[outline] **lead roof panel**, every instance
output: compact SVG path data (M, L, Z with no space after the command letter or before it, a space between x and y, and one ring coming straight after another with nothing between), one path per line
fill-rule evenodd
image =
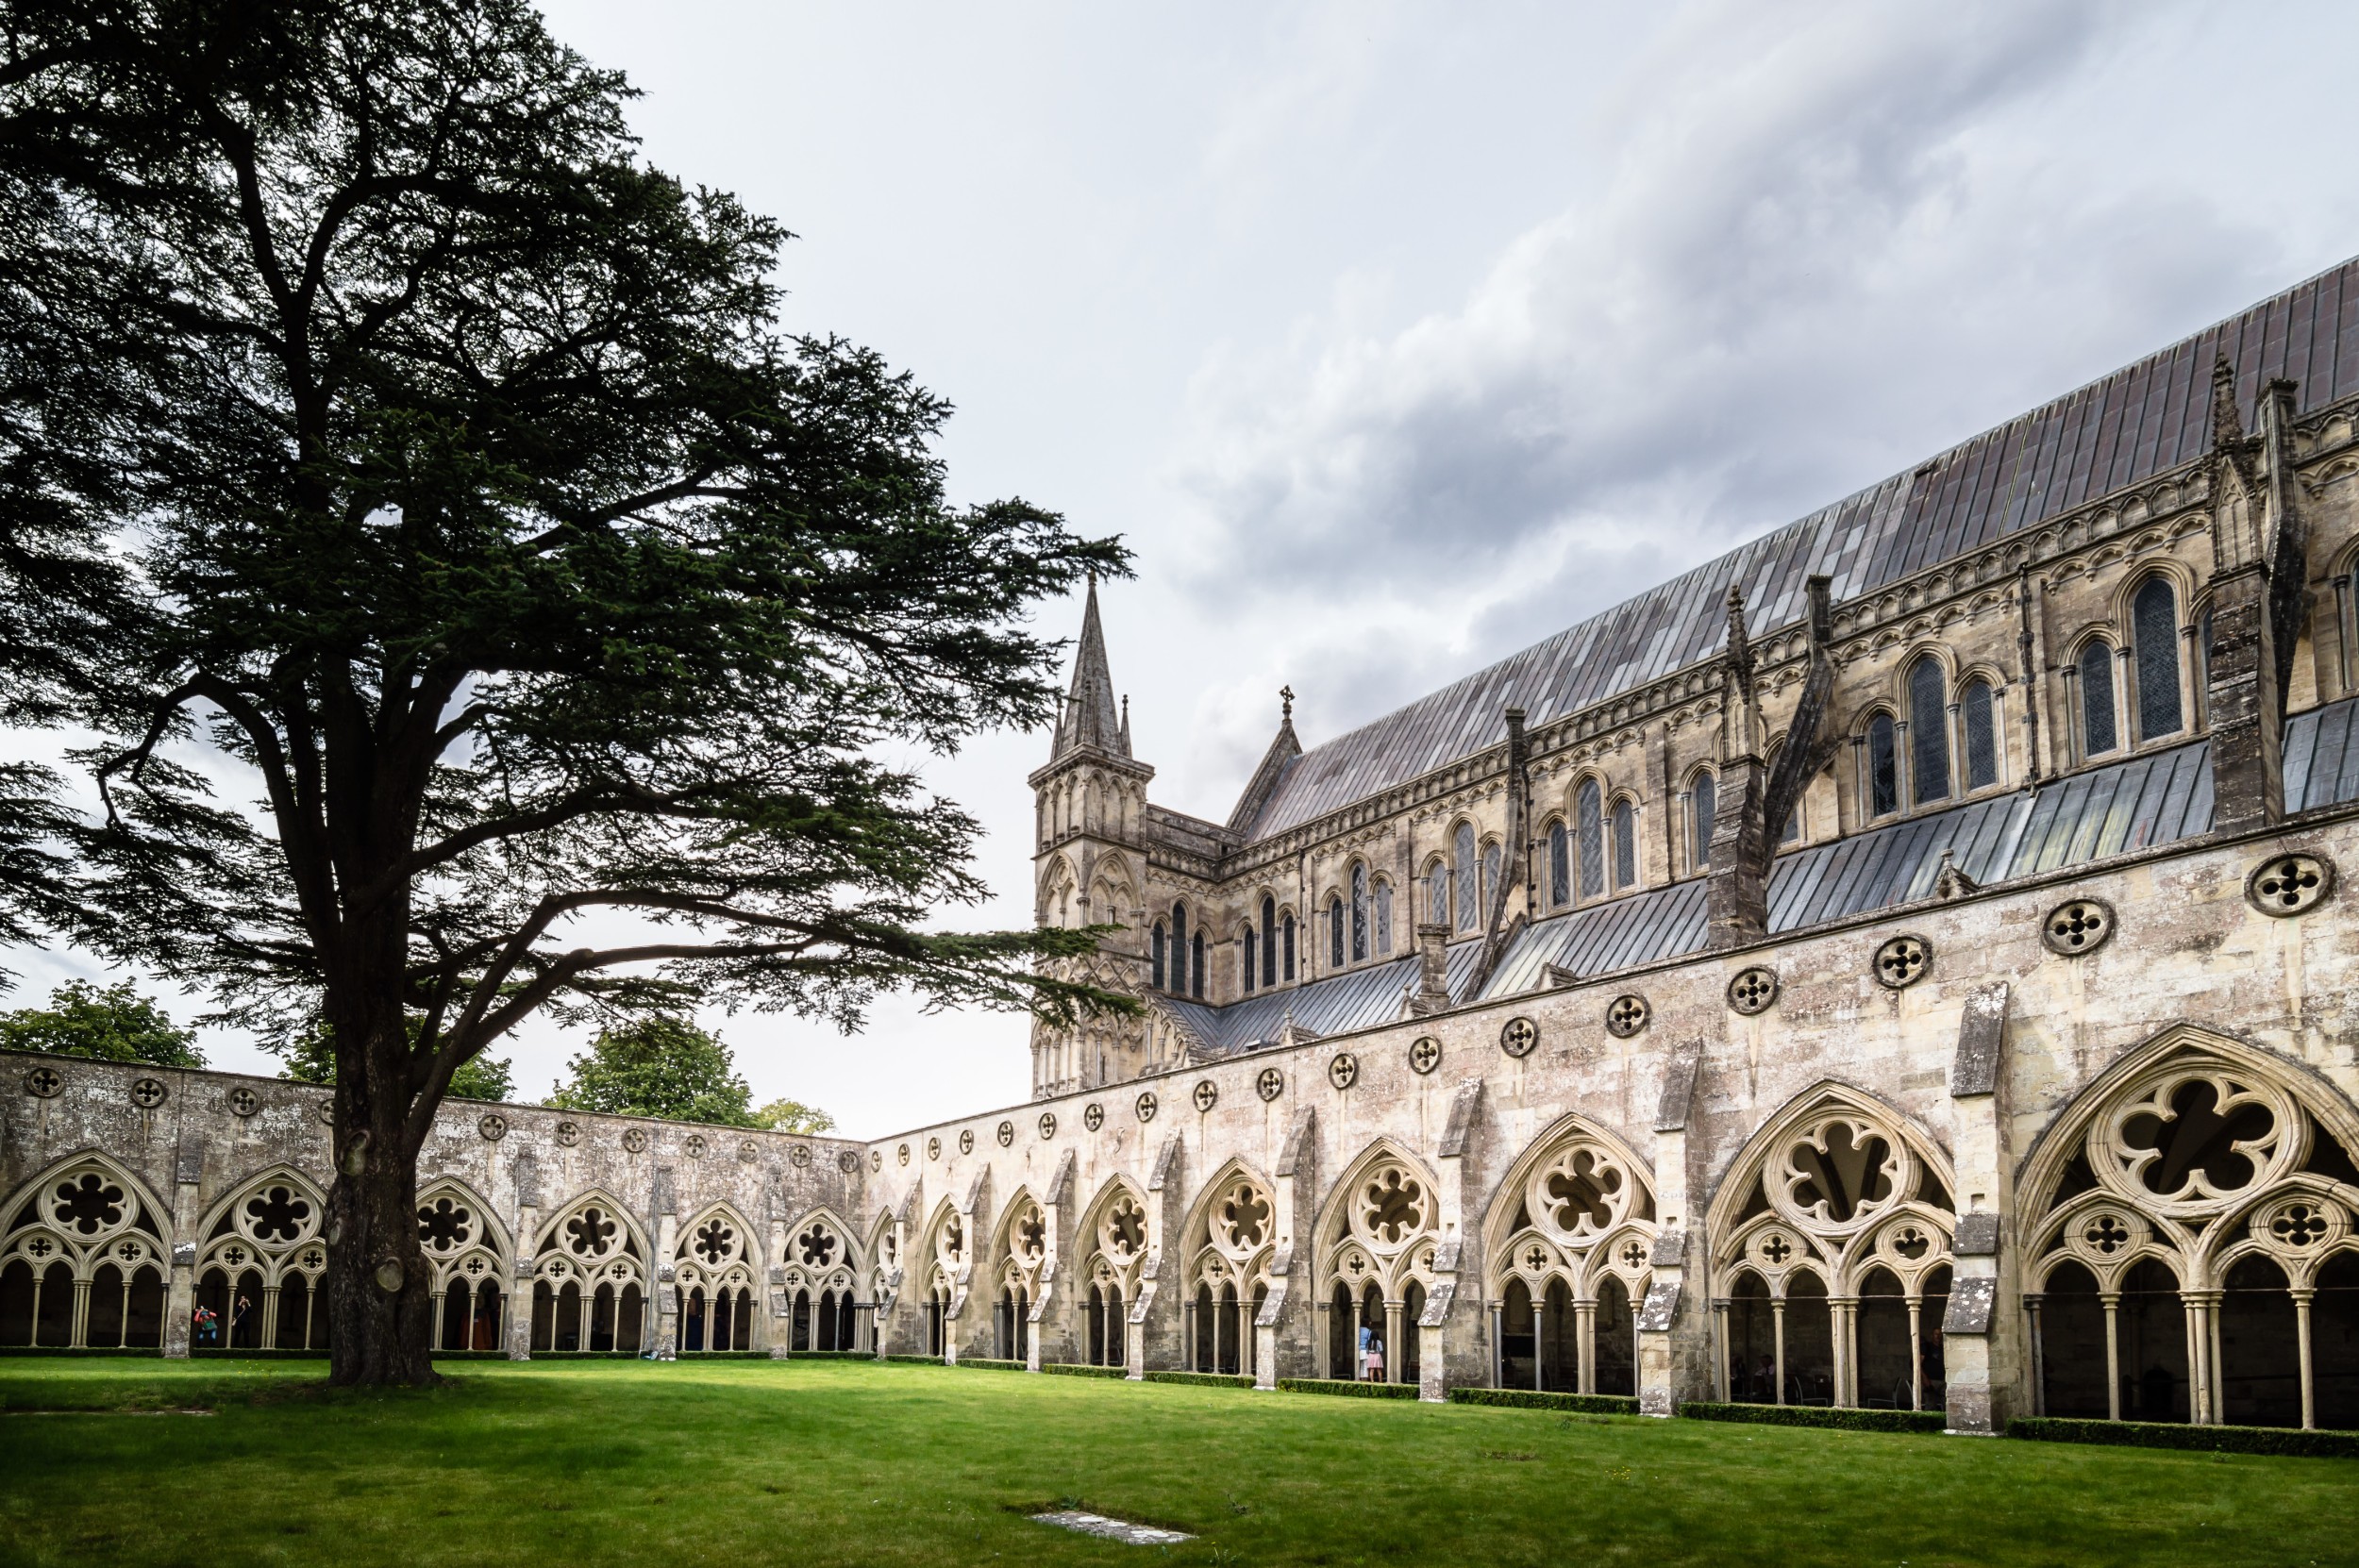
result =
M1975 883L1989 886L2198 837L2212 827L2213 797L2207 741L2141 754L2028 789L1997 794L1783 854L1773 866L1769 890L1771 933L1791 933L1932 896L1944 849ZM1524 926L1509 942L1479 997L1492 1000L1543 988L1548 965L1588 979L1704 950L1706 881L1698 877L1585 906ZM1183 1018L1213 1057L1240 1054L1273 1044L1290 1015L1298 1030L1319 1037L1396 1022L1419 976L1414 954L1222 1007L1159 997L1159 1003ZM2308 810L2359 799L2359 697L2293 715L2285 723L2284 777L2288 810ZM1451 1000L1468 1002L1481 940L1466 937L1447 949Z

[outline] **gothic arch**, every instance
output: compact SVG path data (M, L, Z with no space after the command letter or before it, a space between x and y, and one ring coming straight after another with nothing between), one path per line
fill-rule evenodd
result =
M1397 1300L1409 1282L1422 1282L1429 1290L1433 1248L1438 1238L1439 1183L1426 1162L1399 1140L1384 1134L1371 1143L1346 1167L1322 1206L1314 1231L1313 1287L1317 1295L1344 1278L1355 1289L1371 1279L1384 1289L1386 1300Z
M1657 1230L1650 1166L1620 1137L1581 1115L1563 1116L1531 1142L1508 1168L1486 1210L1481 1228L1484 1272L1497 1311L1498 1379L1503 1385L1632 1394L1636 1393L1635 1309L1651 1280L1651 1254Z
M173 1232L171 1211L141 1178L116 1159L92 1149L59 1159L18 1187L0 1209L0 1344L74 1347L160 1346Z
M1936 1348L1950 1279L1954 1175L1946 1154L1914 1119L1876 1095L1830 1078L1793 1097L1745 1143L1707 1208L1706 1224L1723 1397L1768 1403L1823 1402L1842 1406L1889 1402L1921 1410L1942 1402Z
M2345 1368L2322 1375L2312 1361L2311 1343L2346 1344L2359 1329L2358 1119L2347 1098L2304 1063L2217 1032L2180 1023L2123 1055L2070 1100L2026 1155L2019 1188L2035 1408L2058 1414L2183 1422L2313 1426L2359 1425L2359 1397Z
M243 1178L226 1196L210 1207L194 1233L197 1249L195 1275L198 1308L214 1312L218 1343L261 1348L315 1348L326 1343L326 1314L319 1310L320 1283L326 1272L326 1247L320 1235L326 1213L326 1195L314 1181L294 1166L282 1160Z

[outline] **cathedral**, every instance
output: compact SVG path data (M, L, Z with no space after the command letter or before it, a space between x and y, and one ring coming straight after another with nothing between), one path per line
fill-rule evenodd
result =
M453 1101L423 1161L419 1214L445 1349L532 1355L830 1351L1278 1378L1376 1378L1434 1399L1466 1387L1623 1397L1659 1416L1701 1400L1941 1413L1949 1430L1991 1433L2017 1415L2359 1429L2359 937L2338 873L2359 838L2359 259L1810 514L1354 731L1304 745L1291 709L1223 822L1157 805L1111 669L1094 587L1046 763L1034 773L1038 919L1103 934L1071 974L1138 999L1136 1012L1034 1029L1030 1100L865 1143ZM24 1056L6 1062L0 1344L153 1346L176 1356L315 1345L327 1147L316 1089L275 1080Z

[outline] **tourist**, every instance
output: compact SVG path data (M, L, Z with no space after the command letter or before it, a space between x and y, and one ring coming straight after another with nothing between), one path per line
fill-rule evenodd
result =
M1369 1334L1364 1357L1365 1381L1384 1381L1384 1347L1380 1337Z
M236 1298L228 1328L228 1342L234 1344L243 1324L250 1309L250 1299L242 1293Z

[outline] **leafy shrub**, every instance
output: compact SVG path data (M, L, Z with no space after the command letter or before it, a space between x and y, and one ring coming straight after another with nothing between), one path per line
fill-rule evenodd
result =
M1203 1386L1252 1388L1255 1383L1254 1376L1177 1371L1148 1371L1144 1376L1145 1381Z
M1705 1402L1685 1402L1677 1407L1680 1417L1715 1421L1894 1432L1941 1432L1947 1429L1947 1412L1853 1409Z
M885 1356L879 1359L890 1363L940 1365L945 1364L944 1358L936 1355L919 1355L897 1354Z
M2225 1426L2203 1426L2047 1417L2019 1419L2009 1422L2005 1436L2031 1440L2174 1449L2359 1459L2359 1432Z
M1043 1373L1064 1376L1118 1378L1128 1377L1128 1368L1121 1365L1100 1365L1085 1363L1043 1363Z
M1318 1378L1280 1378L1276 1386L1283 1392L1372 1398L1418 1398L1421 1389L1415 1384Z
M1007 1371L1028 1371L1028 1363L1022 1360L1000 1359L962 1357L953 1365L962 1368Z
M1571 1410L1590 1413L1633 1415L1639 1414L1639 1401L1633 1396L1583 1394L1508 1388L1454 1387L1447 1392L1450 1402L1464 1404Z

